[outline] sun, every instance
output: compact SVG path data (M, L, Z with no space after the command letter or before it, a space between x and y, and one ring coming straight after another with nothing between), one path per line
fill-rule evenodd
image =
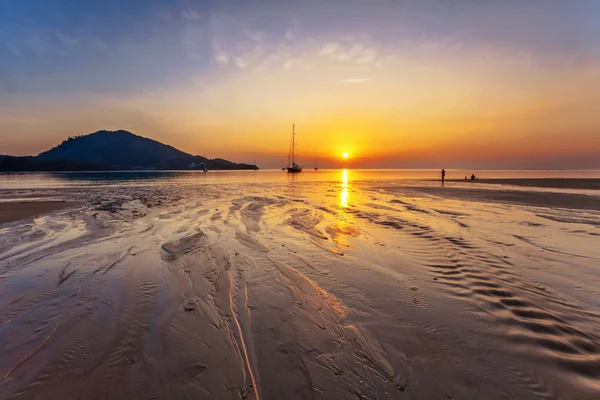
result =
M347 159L349 157L349 153L346 151L342 153L342 158Z

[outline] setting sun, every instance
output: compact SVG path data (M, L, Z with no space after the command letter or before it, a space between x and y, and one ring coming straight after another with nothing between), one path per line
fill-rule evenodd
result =
M343 152L342 156L345 160L346 159L349 157L349 154L346 150L345 152Z

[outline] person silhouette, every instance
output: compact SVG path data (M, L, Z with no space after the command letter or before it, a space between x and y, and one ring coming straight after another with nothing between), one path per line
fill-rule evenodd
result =
M475 180L475 176L473 173L471 176L471 180Z
M442 169L441 172L441 180L443 184L445 179L445 174L446 174L444 169Z

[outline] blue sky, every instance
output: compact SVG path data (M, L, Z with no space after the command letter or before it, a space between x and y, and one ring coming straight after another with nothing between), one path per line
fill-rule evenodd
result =
M519 139L531 144L545 137L558 150L575 137L589 148L599 127L593 120L593 108L598 104L600 45L600 2L591 0L556 1L476 0L419 1L401 0L340 1L282 0L230 1L0 0L0 153L27 154L39 152L71 134L123 127L194 152L208 151L222 157L258 159L267 165L280 165L274 149L265 150L260 143L271 142L294 121L303 125L311 145L326 132L329 153L344 147L366 148L364 135L378 136L387 148L399 145L392 132L402 130L402 142L410 138L422 160L428 160L425 150L441 140L459 148L481 129L480 137L509 137L515 147ZM560 157L568 166L581 159L583 148L574 148ZM391 166L378 147L369 149L381 163L368 166ZM437 127L442 121L457 128L445 131ZM503 166L500 158L493 166Z

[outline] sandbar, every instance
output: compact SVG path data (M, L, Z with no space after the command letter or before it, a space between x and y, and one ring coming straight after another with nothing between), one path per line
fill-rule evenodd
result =
M70 206L73 203L65 201L54 200L50 201L14 201L0 202L0 223L6 223L32 217L50 212Z

